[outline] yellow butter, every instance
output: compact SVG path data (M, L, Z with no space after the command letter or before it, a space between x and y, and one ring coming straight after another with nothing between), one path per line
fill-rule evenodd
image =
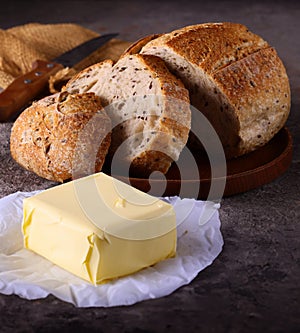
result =
M23 207L23 222L22 226L25 247L48 259L55 264L92 283L97 284L119 277L133 273L167 258L175 256L176 250L176 220L174 211L171 205L157 198L151 196L105 174L102 172L54 187L24 200Z

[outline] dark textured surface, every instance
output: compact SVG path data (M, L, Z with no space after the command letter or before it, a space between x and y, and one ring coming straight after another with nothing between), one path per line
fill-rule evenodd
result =
M54 331L75 332L261 332L300 332L300 176L300 128L299 124L300 90L300 3L286 1L248 2L220 1L191 2L187 1L58 1L45 2L34 1L10 1L0 10L0 29L29 22L53 23L58 22L76 22L101 33L119 31L121 38L131 41L150 33L168 31L188 24L217 21L233 21L246 24L254 32L258 33L276 48L287 68L292 90L292 109L287 125L292 133L294 141L294 153L292 165L285 174L271 183L254 190L222 200L220 214L225 245L223 251L213 264L201 273L188 285L163 298L144 302L128 307L78 309L53 297L36 301L28 301L13 295L0 295L0 332L50 332ZM9 133L11 124L0 124L0 197L19 190L26 191L45 188L53 184L23 170L12 161L9 154Z

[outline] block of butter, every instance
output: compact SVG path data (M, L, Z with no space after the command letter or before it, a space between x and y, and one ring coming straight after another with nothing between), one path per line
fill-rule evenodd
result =
M138 190L112 177L101 172L96 174L53 187L24 200L23 207L23 221L22 226L25 247L44 257L73 274L94 284L98 284L133 273L167 258L175 256L176 252L176 218L172 205Z

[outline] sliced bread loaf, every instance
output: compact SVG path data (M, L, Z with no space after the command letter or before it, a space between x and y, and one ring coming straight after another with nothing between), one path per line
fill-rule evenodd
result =
M44 178L60 182L100 171L104 163L105 159L110 143L111 122L101 105L99 97L92 93L71 95L67 92L63 92L46 97L34 103L20 114L12 128L10 142L10 148L12 157L21 165L28 170L32 171Z
M110 158L124 164L138 175L146 176L155 171L166 173L173 161L178 159L180 153L187 141L191 124L191 114L189 100L189 93L180 80L170 73L163 60L156 56L135 54L135 55L126 54L114 64L102 63L87 69L82 72L69 82L64 89L70 92L94 92L100 99L112 121L112 140L109 153ZM87 73L95 73L90 78Z
M273 48L259 36L249 31L244 25L232 23L209 23L185 27L163 35L150 41L143 46L140 53L155 55L163 59L171 72L181 79L190 92L191 104L204 114L214 127L222 141L225 152L228 158L243 155L267 143L284 125L288 116L290 108L290 89L287 74L282 62ZM197 132L197 122L193 120L191 135ZM191 146L197 149L197 143L190 139ZM144 44L140 40L139 45Z

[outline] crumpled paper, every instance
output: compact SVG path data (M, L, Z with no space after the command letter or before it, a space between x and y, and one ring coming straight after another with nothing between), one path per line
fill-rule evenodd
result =
M78 307L108 307L126 305L130 305L144 300L162 297L170 294L178 288L191 282L201 270L210 265L222 250L223 242L218 211L219 205L212 202L189 199L182 199L178 197L162 198L172 204L176 213L176 219L181 222L177 226L178 240L176 257L165 260L151 267L142 270L134 274L114 280L105 284L95 286L73 275L40 256L28 250L23 248L23 240L21 228L22 218L22 203L24 198L31 196L38 192L17 192L0 199L0 292L4 294L15 294L30 300L44 298L51 294L62 300L73 304Z

